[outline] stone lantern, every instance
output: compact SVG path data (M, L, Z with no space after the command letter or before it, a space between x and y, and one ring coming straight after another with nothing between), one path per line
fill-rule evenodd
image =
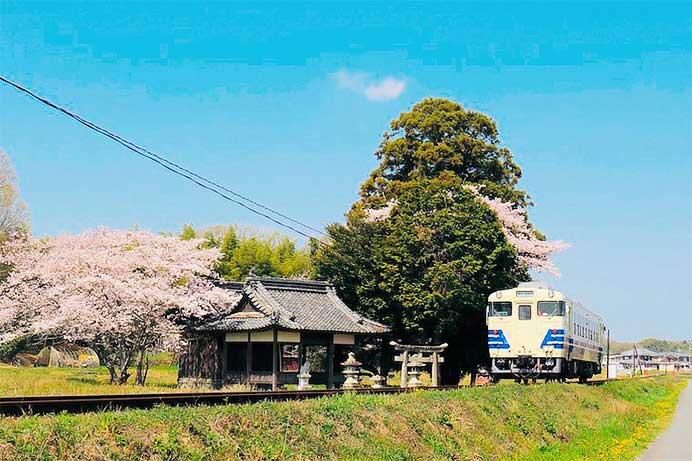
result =
M411 356L411 360L407 363L408 371L408 378L407 387L412 388L417 388L422 386L422 383L419 378L421 374L421 368L425 365L419 361L419 355L417 354Z
M360 383L359 379L361 363L357 361L353 352L349 352L347 360L340 364L344 367L343 374L345 376L345 380L343 384L343 389L355 389L360 387Z
M376 374L370 378L373 384L372 383L372 388L375 389L379 389L385 387L383 384L386 380L386 378L378 374Z

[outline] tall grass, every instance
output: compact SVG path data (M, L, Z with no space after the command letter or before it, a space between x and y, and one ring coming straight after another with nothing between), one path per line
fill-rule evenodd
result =
M61 394L134 393L157 392L177 392L177 368L173 366L156 366L151 368L148 375L146 386L134 386L134 377L125 385L109 385L109 375L106 368L59 368L37 367L20 367L5 365L0 365L0 396L54 395Z

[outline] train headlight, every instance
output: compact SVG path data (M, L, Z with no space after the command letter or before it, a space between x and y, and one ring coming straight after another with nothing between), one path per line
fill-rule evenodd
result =
M496 359L495 362L496 367L499 369L505 370L509 368L509 363L507 359Z

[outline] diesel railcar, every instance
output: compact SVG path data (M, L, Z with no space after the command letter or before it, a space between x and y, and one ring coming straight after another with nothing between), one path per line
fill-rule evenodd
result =
M607 328L602 318L577 302L569 299L562 293L540 283L526 282L515 288L495 292L489 296L487 307L488 345L491 362L490 372L493 382L509 378L526 382L540 378L560 380L577 377L581 383L601 372L601 362L606 353L607 341Z

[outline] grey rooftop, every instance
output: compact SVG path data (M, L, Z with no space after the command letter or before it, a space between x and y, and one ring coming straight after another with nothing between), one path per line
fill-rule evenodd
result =
M242 287L236 283L227 283L227 288L241 293L242 297L227 316L204 326L199 330L235 332L264 330L274 328L298 331L312 331L357 334L380 334L389 331L388 327L359 315L344 304L330 283L318 281L261 277L249 277Z

